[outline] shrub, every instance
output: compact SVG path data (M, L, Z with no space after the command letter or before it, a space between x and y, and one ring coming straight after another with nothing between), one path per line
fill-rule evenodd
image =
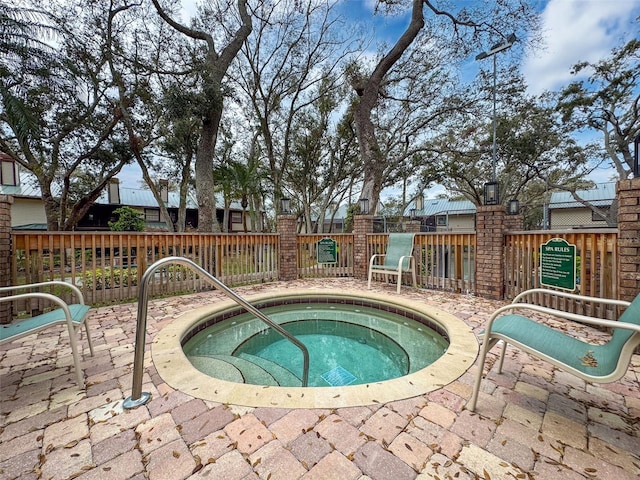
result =
M106 267L103 269L97 269L94 271L88 271L84 273L83 283L87 289L94 289L98 290L131 286L136 286L138 281L137 268L129 268L125 269Z
M114 222L109 221L108 223L111 231L144 231L145 223L143 216L136 210L128 206L123 206L113 211L113 213L118 216L118 220Z

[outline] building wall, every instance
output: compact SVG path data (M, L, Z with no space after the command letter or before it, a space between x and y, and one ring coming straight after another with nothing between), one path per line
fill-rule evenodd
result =
M585 227L589 228L600 227L606 227L607 223L604 221L592 221L592 211L588 208L567 208L565 209L552 209L550 212L550 226L552 229L556 228L579 227Z
M24 198L18 197L14 197L14 201L11 207L11 227L30 224L47 224L44 206L43 202L39 199Z
M436 225L436 231L475 231L475 215L448 215L448 226Z

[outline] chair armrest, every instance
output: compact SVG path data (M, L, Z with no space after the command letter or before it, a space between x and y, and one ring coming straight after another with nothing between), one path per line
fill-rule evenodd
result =
M404 255L406 256L401 256L398 263L398 268L401 269L404 261L405 259L409 259L409 267L411 267L411 262L414 261L413 255Z
M613 305L626 307L630 305L630 302L621 300L588 296L562 291L551 290L542 288L534 288L522 292L515 297L511 303L528 303L522 300L531 295L538 294L543 294L572 299L590 303L597 303L605 305Z
M542 306L525 303L513 303L499 308L493 313L485 325L484 329L485 341L489 340L491 332L491 328L494 321L504 312L513 312L519 309L524 309L541 313L547 314L556 318L560 318L582 323L598 326L612 328L620 328L634 331L640 334L640 325L598 318L577 314ZM628 305L630 302L618 301L614 302L621 302Z
M370 262L369 263L370 267L373 267L377 258L383 258L387 255L385 254L375 254L370 258Z
M29 284L0 287L0 293L4 292L8 292L17 290L33 288L39 288L47 286L51 286L56 285L64 287L69 288L78 299L77 304L84 304L84 300L83 295L80 289L75 285L63 281L57 280L53 280L51 281L41 282L37 283Z
M54 295L48 293L40 292L30 292L27 293L11 295L4 297L0 297L0 303L24 299L35 298L39 298L47 300L55 304L59 307L64 311L67 323L72 324L72 315L70 311L67 303L62 299Z

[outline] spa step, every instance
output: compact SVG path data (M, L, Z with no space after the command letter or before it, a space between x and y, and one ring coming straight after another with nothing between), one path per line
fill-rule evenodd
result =
M302 380L288 369L270 360L257 356L245 353L241 353L239 357L258 365L271 374L280 386L294 386L298 387L302 385Z
M248 360L238 357L227 355L212 355L212 358L226 362L238 369L241 372L243 379L239 381L250 384L277 386L279 385L273 375L261 366Z
M232 382L240 383L244 383L244 378L242 372L235 366L227 361L209 356L187 356L192 365L201 372L212 377Z

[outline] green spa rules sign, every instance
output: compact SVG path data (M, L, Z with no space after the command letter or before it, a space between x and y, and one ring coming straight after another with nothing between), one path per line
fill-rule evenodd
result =
M540 250L540 285L558 288L573 291L576 287L576 278L575 274L576 266L576 246L560 238L554 238L541 245Z
M330 238L324 238L317 242L317 262L321 264L326 263L337 263L337 248L336 241Z

